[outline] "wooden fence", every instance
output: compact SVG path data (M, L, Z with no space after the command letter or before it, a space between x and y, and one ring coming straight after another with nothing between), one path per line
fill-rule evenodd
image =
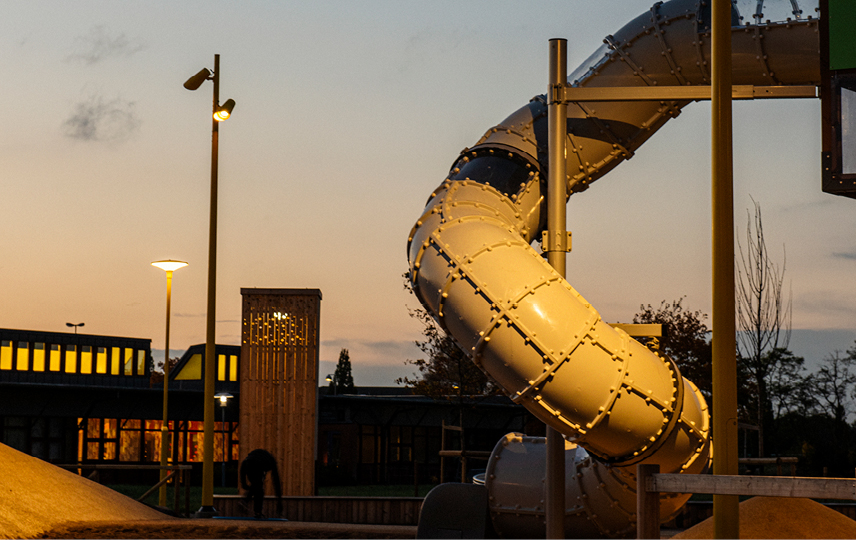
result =
M282 496L283 517L292 521L338 523L388 525L417 525L423 498L419 497L347 497L325 496L308 497L296 496ZM243 497L236 495L214 495L214 505L220 516L246 517L252 515L252 502L248 508ZM276 513L276 497L265 497L263 511L266 516L273 517Z
M798 497L845 500L856 500L856 479L746 476L674 474L659 474L659 465L637 465L637 538L660 538L660 493L699 493L719 495L737 495L779 497Z

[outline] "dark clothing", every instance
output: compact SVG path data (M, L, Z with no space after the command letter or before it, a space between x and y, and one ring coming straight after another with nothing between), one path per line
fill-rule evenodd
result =
M269 471L277 498L277 513L282 514L282 494L281 485L275 458L268 451L261 449L257 449L250 452L242 462L240 466L240 477L241 485L247 492L247 502L252 499L255 518L264 518L262 511L264 496L265 477Z

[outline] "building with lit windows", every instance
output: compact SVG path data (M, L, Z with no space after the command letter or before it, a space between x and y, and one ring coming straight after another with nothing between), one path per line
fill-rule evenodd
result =
M113 462L138 463L158 462L160 457L163 389L161 373L152 373L151 339L0 329L0 439L1 443L56 464ZM188 350L173 369L171 376L169 416L175 443L172 448L172 461L180 463L202 463L202 385L204 345L197 345ZM225 422L215 422L215 461L235 462L237 458L237 406L225 409ZM215 389L238 395L238 359L241 347L218 345L218 379Z
M160 460L163 386L161 373L152 373L151 339L4 329L0 331L0 443L56 464L155 464ZM316 476L312 484L371 483L412 483L434 483L441 477L439 450L460 448L460 435L442 430L443 425L457 425L462 414L457 401L416 396L406 388L358 388L346 394L330 395L324 386L317 394L317 427L306 442L315 462ZM203 388L205 344L190 347L170 372L169 427L173 435L171 462L194 465L193 482L200 481L203 440ZM228 484L235 485L240 457L239 420L253 411L241 411L241 407L262 407L255 414L272 414L255 387L246 390L257 395L241 401L242 347L217 345L215 393L224 392L234 395L225 408L216 407L214 459L218 466L226 460ZM467 400L463 414L467 450L490 450L497 439L510 430L534 434L543 427L524 409L502 396ZM157 471L101 470L102 483L156 483ZM460 477L460 461L446 458L444 479ZM485 464L472 459L467 469L474 472Z

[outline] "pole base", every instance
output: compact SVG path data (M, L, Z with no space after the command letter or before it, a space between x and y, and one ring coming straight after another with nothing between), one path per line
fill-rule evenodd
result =
M212 518L218 515L218 511L212 506L202 506L191 516L194 518L203 518L205 519Z

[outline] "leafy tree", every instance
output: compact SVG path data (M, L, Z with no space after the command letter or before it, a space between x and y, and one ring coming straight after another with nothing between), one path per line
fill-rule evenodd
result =
M699 310L693 311L685 310L682 304L685 296L668 304L664 299L656 309L651 304L639 306L641 311L634 315L633 324L663 324L665 336L660 339L660 350L674 360L682 375L698 386L706 398L710 399L712 384L711 361L711 346L708 336L710 332L705 322L708 316Z
M151 365L150 376L150 387L161 386L163 385L164 373L163 367L165 363L162 361L156 362L153 360ZM171 375L175 367L180 360L180 357L175 357L169 360L169 365Z
M333 391L335 385L335 393L340 393L354 390L354 385L351 366L348 349L343 348L340 353L336 369L332 380L329 385L330 390Z
M408 359L406 363L415 366L417 372L411 377L399 377L395 382L413 389L416 393L437 398L441 397L487 395L499 393L500 389L472 362L470 358L446 332L442 329L434 318L424 308L408 309L410 316L421 323L423 339L416 341L416 345L425 354L424 358L414 360ZM405 289L412 292L408 271L404 275Z
M759 457L765 456L765 443L770 437L769 432L774 420L773 403L776 399L771 386L774 378L798 373L803 360L787 351L790 335L791 313L790 295L786 300L783 296L784 262L781 268L771 259L765 243L760 204L756 202L754 219L747 213L746 244L742 244L738 239L739 257L737 261L737 333L738 364L749 373L755 386L755 396L749 412L759 429Z

